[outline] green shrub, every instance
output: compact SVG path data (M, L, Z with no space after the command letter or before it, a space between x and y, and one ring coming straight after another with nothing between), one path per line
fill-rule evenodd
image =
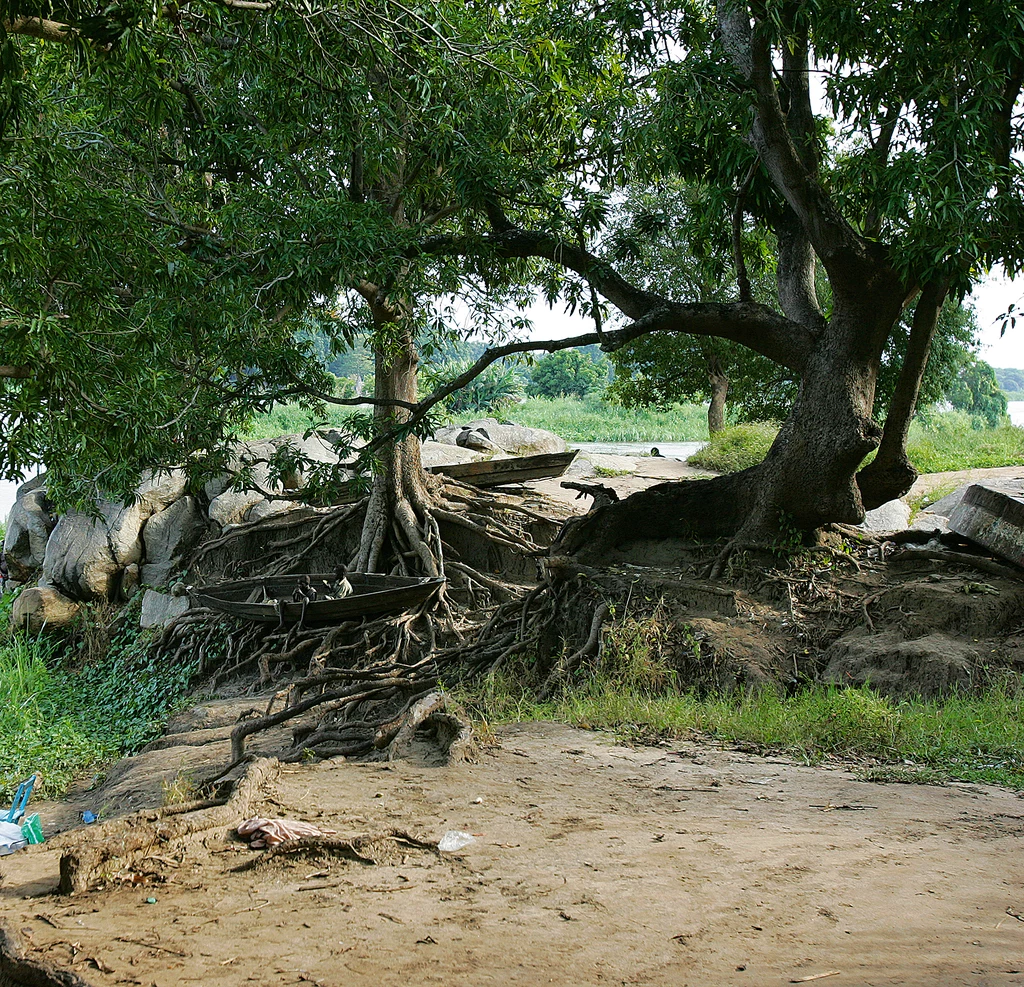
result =
M123 629L94 657L87 656L85 644L11 633L0 645L0 743L0 793L10 793L18 783L34 771L41 774L40 791L53 797L64 793L75 776L105 760L134 752L159 733L168 716L182 703L198 670L198 660L193 658L176 664L157 659L152 649L153 633L139 629L136 611L123 620ZM9 623L10 596L0 608L0 622Z
M713 435L704 447L687 460L690 465L722 473L736 472L758 464L764 459L778 431L778 426L765 423L748 423L730 427Z

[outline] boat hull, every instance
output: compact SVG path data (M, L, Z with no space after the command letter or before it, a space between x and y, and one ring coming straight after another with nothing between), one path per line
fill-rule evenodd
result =
M575 449L566 452L500 459L432 467L430 471L473 486L489 487L521 483L533 480L559 477L565 473L577 454Z
M348 577L354 593L341 599L322 599L306 603L304 618L302 604L291 601L291 596L300 576L296 575L229 581L206 587L191 588L189 594L194 606L213 608L239 618L277 624L282 618L286 624L297 623L301 618L305 624L329 624L406 611L424 603L444 585L444 578L390 576L375 574L349 573ZM247 599L265 584L270 597L285 600L282 614L276 604L251 601ZM312 585L323 593L335 577L333 573L313 573L308 575Z

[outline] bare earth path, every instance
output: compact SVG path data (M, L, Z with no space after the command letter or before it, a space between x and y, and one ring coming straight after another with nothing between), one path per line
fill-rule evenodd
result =
M6 859L0 918L23 934L35 954L73 968L90 984L346 985L501 984L759 985L804 982L868 985L1024 985L1024 801L1017 793L991 788L882 785L856 782L849 773L686 743L644 748L625 748L604 735L546 723L503 729L499 746L485 747L477 763L438 768L427 763L362 764L329 762L286 769L262 813L304 819L348 837L396 828L434 841L449 829L473 832L476 841L454 855L412 850L386 864L366 865L329 856L279 857L251 870L232 870L259 855L218 831L163 847L142 869L166 880L134 886L113 880L106 889L68 897L45 894L57 880L57 853L42 846Z

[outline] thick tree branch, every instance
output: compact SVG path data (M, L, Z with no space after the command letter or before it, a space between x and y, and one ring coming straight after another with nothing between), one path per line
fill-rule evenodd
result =
M752 302L751 286L742 249L742 241L743 221L746 197L748 193L759 163L755 160L750 167L743 181L737 190L733 213L732 232L733 250L739 296L741 302Z
M751 19L747 5L736 0L717 0L718 21L726 51L751 88L755 112L752 141L771 179L793 210L816 253L827 269L834 283L841 282L851 288L877 272L879 258L871 256L871 248L849 224L821 186L794 142L790 125L779 99L770 43L764 25ZM802 104L800 75L806 75L806 50L787 54L789 77L797 91L797 103ZM804 66L798 70L796 61L802 57ZM804 124L799 122L795 125L798 133ZM798 117L807 110L798 110Z
M74 28L67 24L38 17L17 17L12 19L3 21L3 30L9 34L17 34L45 40L67 43L73 41L77 37L78 33Z
M906 456L906 441L920 391L941 309L949 288L949 279L937 279L925 285L917 302L906 352L886 420L881 441L875 459L858 474L857 478L866 510L870 510L907 492L918 474Z
M32 371L30 367L24 366L20 366L0 365L0 378L28 378L32 376Z
M737 342L796 372L800 373L815 343L815 334L803 326L758 303L679 303L639 288L622 277L606 262L583 248L543 232L509 227L479 241L434 237L420 245L420 252L430 254L462 254L483 248L499 259L526 258L546 259L587 279L599 293L634 322L622 329L575 339L587 341L567 345L586 345L594 341L610 352L649 332L660 331L718 337ZM546 349L544 344L532 348Z

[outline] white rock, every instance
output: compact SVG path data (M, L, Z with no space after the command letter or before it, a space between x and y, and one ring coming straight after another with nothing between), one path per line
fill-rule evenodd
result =
M283 500L262 500L248 509L243 520L247 522L254 522L270 517L290 512L304 506L294 501Z
M149 589L144 594L140 619L140 626L144 628L164 625L189 610L189 599L185 596L179 597Z
M897 531L906 529L909 524L911 509L904 501L898 499L890 501L867 513L864 521L860 526L863 530L872 531Z
M227 490L211 501L208 511L209 518L222 526L242 523L248 511L257 504L268 503L263 495L255 491L239 492Z

